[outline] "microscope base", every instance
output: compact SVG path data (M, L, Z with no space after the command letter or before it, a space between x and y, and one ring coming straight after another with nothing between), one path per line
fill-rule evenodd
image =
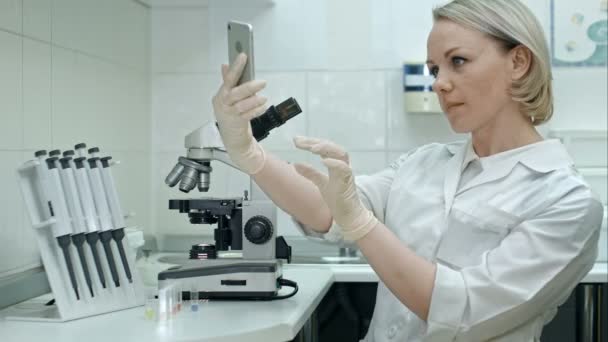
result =
M164 289L172 288L185 293L198 292L198 299L269 299L276 296L280 288L279 280L282 276L281 262L276 260L230 260L230 261L214 259L201 261L195 266L176 266L158 274L159 284L159 293Z

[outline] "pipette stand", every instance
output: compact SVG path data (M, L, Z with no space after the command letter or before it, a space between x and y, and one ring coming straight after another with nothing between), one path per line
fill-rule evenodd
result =
M84 248L92 282L93 297L90 292L81 266L76 247L71 242L69 247L80 298L78 300L72 286L62 252L52 232L52 228L59 220L64 219L50 214L51 200L47 196L49 189L45 189L44 181L39 173L40 160L30 160L22 165L18 170L21 188L25 202L38 245L45 270L55 301L54 305L45 305L41 304L39 308L31 307L6 318L12 320L63 322L144 305L145 300L143 284L135 264L135 256L130 248L125 248L132 275L132 283L127 279L124 269L120 268L120 285L116 287L110 275L110 268L101 243L96 244L97 250L105 278L105 289L98 274L90 245L85 243ZM116 243L112 240L111 245L114 256L118 256L119 252ZM119 264L120 260L114 260ZM124 240L126 246L128 241Z

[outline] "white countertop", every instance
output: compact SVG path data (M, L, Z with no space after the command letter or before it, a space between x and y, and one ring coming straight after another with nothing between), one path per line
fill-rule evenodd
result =
M331 264L316 265L306 264L284 264L284 277L296 281L299 286L299 292L293 297L284 300L268 301L212 301L201 304L199 311L194 313L185 308L173 319L162 322L144 319L144 307L135 308L63 323L0 321L0 334L3 342L58 341L91 342L150 341L236 341L261 342L284 341L293 339L327 292L333 282L378 282L378 277L370 266L365 264L357 265ZM597 263L581 283L596 283L607 282L607 263ZM287 287L281 290L280 294L288 293L292 289ZM3 310L0 317L7 315Z
M201 304L198 312L192 312L186 307L172 319L161 322L145 319L143 306L135 308L62 323L8 321L0 320L0 341L5 342L35 342L44 341L81 342L162 341L255 342L287 341L294 338L334 282L331 270L321 267L300 265L294 268L288 267L283 270L283 277L295 281L299 284L299 292L291 298L272 301L211 301ZM289 293L292 289L285 286L279 294Z

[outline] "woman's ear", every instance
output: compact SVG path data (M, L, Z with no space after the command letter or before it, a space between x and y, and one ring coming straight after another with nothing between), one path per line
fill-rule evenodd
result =
M531 66L532 60L532 52L526 47L522 45L518 45L509 51L510 59L512 70L512 80L515 81L520 79L527 74Z

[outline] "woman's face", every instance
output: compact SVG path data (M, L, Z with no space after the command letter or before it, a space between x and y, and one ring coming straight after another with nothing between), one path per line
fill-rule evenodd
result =
M438 20L434 24L427 42L428 68L435 77L433 88L437 95L442 109L445 113L453 130L458 133L474 132L492 121L499 115L514 114L509 112L514 103L509 94L511 83L511 73L509 53L505 51L497 42L481 32L466 28L449 20Z

